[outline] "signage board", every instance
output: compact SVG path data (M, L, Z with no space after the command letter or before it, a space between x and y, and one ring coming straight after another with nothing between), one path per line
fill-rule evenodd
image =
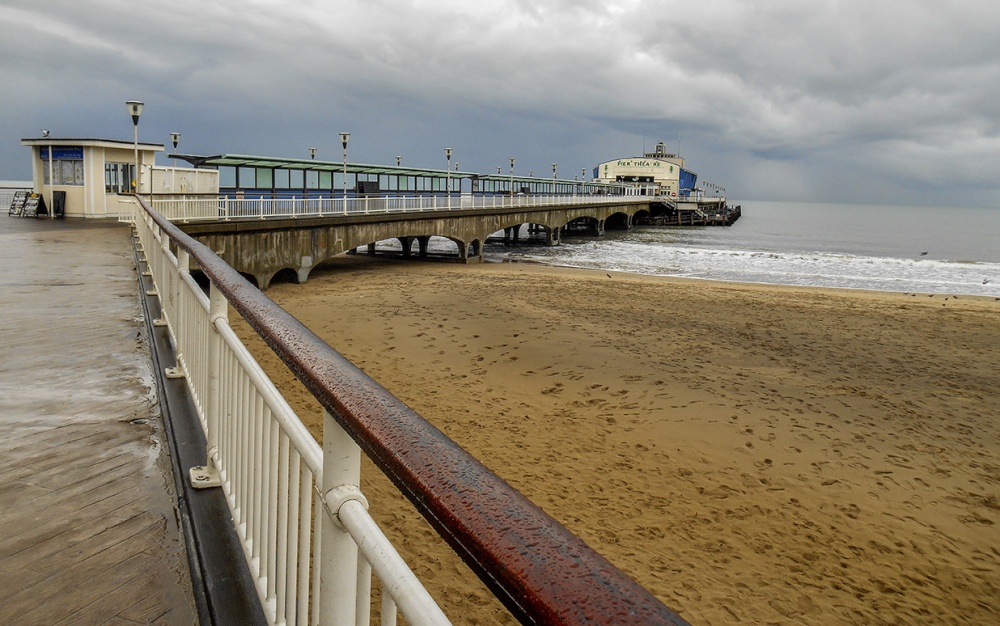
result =
M80 146L53 146L49 147L43 146L40 149L41 160L49 160L50 149L53 160L83 160L83 148Z

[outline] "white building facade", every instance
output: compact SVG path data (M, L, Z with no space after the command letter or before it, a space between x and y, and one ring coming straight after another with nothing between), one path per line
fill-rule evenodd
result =
M641 157L623 158L600 163L594 171L595 181L605 183L621 183L630 184L641 189L649 189L651 193L680 197L688 195L696 186L697 174L684 169L684 159L676 155L666 153L663 142L657 144L654 152L648 153Z
M164 146L159 144L138 143L139 176L136 176L136 148L133 142L103 139L45 138L21 139L21 145L32 147L32 168L33 192L41 194L50 215L55 207L54 196L64 197L62 212L67 217L104 218L117 217L119 210L118 193L132 193L135 185L139 193L150 193L150 173L155 160L155 153L164 151Z

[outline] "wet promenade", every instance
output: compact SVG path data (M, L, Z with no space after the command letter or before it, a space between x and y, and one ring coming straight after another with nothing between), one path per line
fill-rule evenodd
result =
M192 624L198 622L185 550L174 509L174 489L165 437L157 407L128 229L116 224L9 217L0 215L0 618L0 624Z

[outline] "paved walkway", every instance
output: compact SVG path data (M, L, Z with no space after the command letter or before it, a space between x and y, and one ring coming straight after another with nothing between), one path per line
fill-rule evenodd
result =
M198 622L185 550L176 521L174 490L166 443L157 407L128 229L118 224L8 217L0 214L0 624L193 624Z

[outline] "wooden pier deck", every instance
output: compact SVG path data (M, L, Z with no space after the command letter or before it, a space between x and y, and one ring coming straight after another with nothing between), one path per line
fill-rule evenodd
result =
M178 526L168 451L156 401L127 228L116 224L6 217L0 220L0 472L0 624L197 624L198 614L192 594L187 557Z

